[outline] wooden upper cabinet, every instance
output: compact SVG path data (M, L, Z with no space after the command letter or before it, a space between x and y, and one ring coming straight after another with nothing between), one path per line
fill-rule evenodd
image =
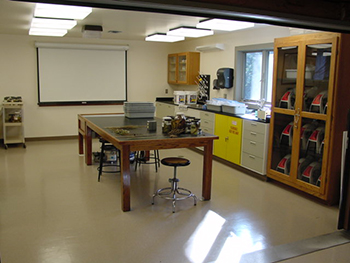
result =
M349 108L350 94L349 90L350 76L347 72L346 65L350 59L350 52L348 48L350 41L349 35L333 33L317 33L276 39L274 46L274 71L272 109L269 139L269 147L267 176L325 201L330 204L338 202L341 165L342 132L346 130L346 115Z
M183 52L185 53L169 54L168 57L168 83L171 84L196 85L197 78L199 74L200 68L200 52Z

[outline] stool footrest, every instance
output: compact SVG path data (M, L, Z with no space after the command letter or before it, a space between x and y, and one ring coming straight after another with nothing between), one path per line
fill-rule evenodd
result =
M160 161L159 154L159 150L155 150L154 149L153 154L146 155L145 152L146 151L137 151L135 155L135 171L136 171L138 166L141 166L141 164L154 164L156 172L158 172L158 167L160 167Z
M153 194L152 199L152 205L154 205L154 199L155 197L159 197L168 200L172 200L173 202L173 213L175 213L175 202L179 200L183 200L189 198L193 198L194 200L194 206L196 206L197 202L197 197L189 190L184 188L178 187L174 189L175 188L169 187L165 187L167 188L162 188L157 190L155 194Z
M118 164L103 164L103 165L97 168L97 171L104 173L120 173L120 165ZM106 167L114 167L117 169L110 170L102 169Z

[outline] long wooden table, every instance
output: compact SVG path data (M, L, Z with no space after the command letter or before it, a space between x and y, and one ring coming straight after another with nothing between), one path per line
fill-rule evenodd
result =
M161 120L156 118L157 124L157 130L153 132L148 131L146 127L147 119L129 119L124 117L124 115L116 114L86 115L78 114L78 120L79 142L79 154L85 154L85 161L87 165L92 165L92 135L93 131L103 138L111 143L121 151L121 189L122 201L121 206L123 211L130 211L131 207L130 202L130 160L129 156L131 151L150 150L162 149L204 147L203 158L203 169L202 196L203 200L210 200L211 196L212 166L212 162L213 140L219 138L217 136L205 133L198 135L182 134L175 138L169 136L162 133ZM118 135L113 130L119 127L127 127L133 126L128 135Z

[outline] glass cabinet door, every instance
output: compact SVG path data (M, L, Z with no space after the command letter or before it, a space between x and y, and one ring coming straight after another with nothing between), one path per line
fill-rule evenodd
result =
M329 80L330 72L330 67L332 59L332 43L321 44L306 45L305 60L303 89L301 107L296 109L298 118L300 114L300 119L297 125L300 131L299 154L297 174L297 179L299 180L321 188L322 180L322 176L326 131L326 127L328 100L328 93L330 84Z
M325 128L325 123L324 121L307 118L302 118L300 123L301 127L300 132L300 140L299 155L297 173L297 179L312 185L321 186L322 164L324 148Z
M276 86L275 91L275 107L287 109L294 109L295 98L296 90L298 59L298 47L282 47L278 48L277 59L278 59L276 72L277 76Z
M187 57L184 53L184 55L179 55L178 58L178 82L182 83L186 83L187 81Z
M328 93L329 85L330 65L332 53L332 44L317 44L313 45L306 45L306 51L304 80L303 103L302 110L304 111L316 113L321 114L326 114L327 112Z
M293 136L294 126L294 117L291 115L276 113L274 115L274 125L273 130L274 128L273 149L271 163L271 169L281 173L288 177L290 176L291 163L292 159Z
M274 121L273 130L273 141L271 161L271 169L283 174L289 178L290 174L291 164L293 160L292 154L294 126L294 113L296 94L298 59L298 54L299 48L296 46L291 46L289 47L280 47L275 54L277 62L274 69L275 73L274 102L274 109L273 117Z
M168 60L168 82L171 83L176 83L177 77L176 79L177 69L177 56L175 55L169 55Z

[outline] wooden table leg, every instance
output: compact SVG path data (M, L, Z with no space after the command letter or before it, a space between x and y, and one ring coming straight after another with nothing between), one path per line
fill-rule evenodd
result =
M202 194L203 200L210 200L211 196L211 192L212 174L212 160L213 152L212 154L213 148L213 142L211 141L212 142L208 142L206 146L204 146L203 165L203 175L202 190Z
M87 125L85 131L85 163L88 165L92 165L92 131Z
M121 150L121 204L123 212L130 211L131 208L130 203L130 146L126 145L124 145Z
M78 134L79 148L79 153L80 155L84 154L84 141L83 143L84 139L84 135L79 132Z

